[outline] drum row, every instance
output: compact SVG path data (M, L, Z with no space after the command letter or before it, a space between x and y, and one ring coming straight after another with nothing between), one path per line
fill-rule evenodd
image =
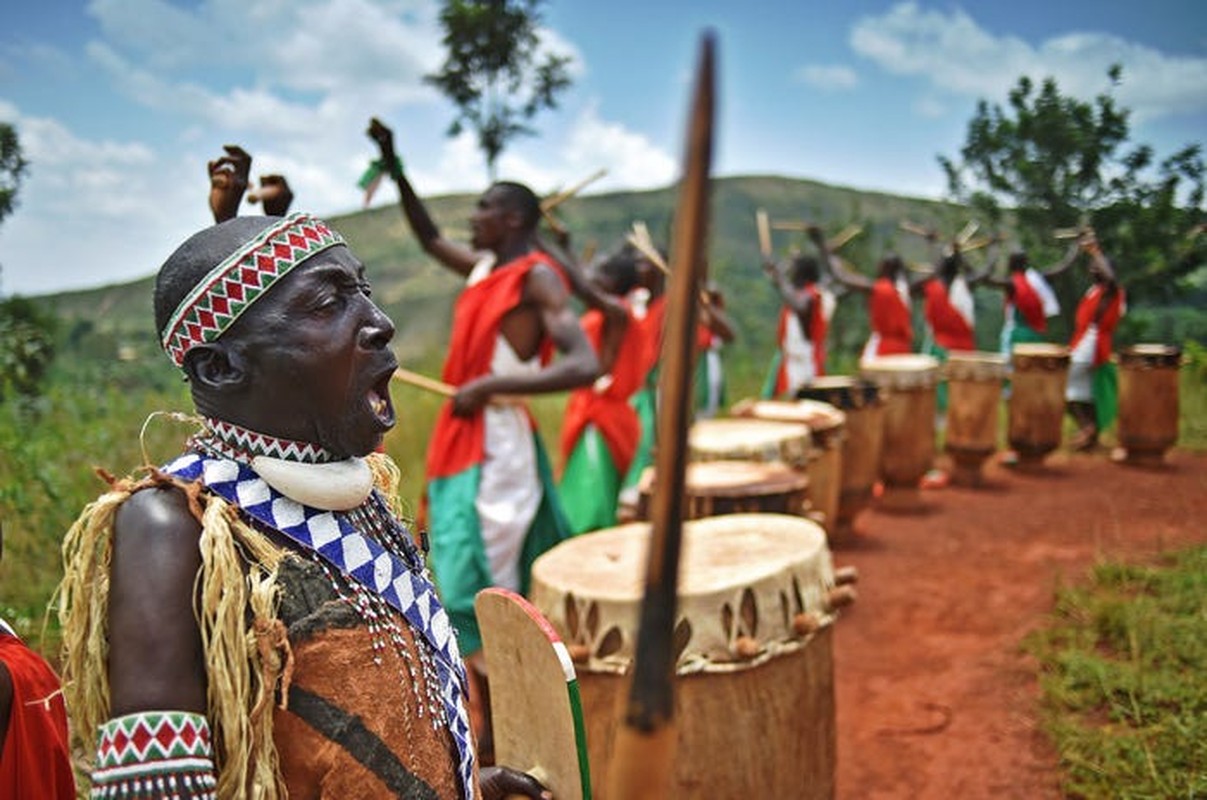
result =
M698 421L690 432L683 548L674 643L677 659L675 708L677 749L673 796L833 798L836 753L832 629L840 607L855 597L842 572L833 568L829 544L850 533L856 516L874 502L874 485L883 483L881 502L890 508L917 504L919 482L935 460L936 386L944 378L949 388L945 446L955 465L953 481L979 484L984 463L996 450L1003 382L1010 380L1008 442L1027 463L1039 462L1060 443L1068 349L1020 344L1010 364L994 353L952 353L945 365L926 355L891 356L865 363L861 375L818 379L797 401L746 401L734 407L730 418ZM567 644L578 673L592 782L601 798L634 654L649 524L637 522L568 539L535 561L530 597ZM1160 456L1176 439L1176 357L1153 349L1121 355L1119 440L1138 457ZM642 477L639 516L646 515L658 476L649 471Z

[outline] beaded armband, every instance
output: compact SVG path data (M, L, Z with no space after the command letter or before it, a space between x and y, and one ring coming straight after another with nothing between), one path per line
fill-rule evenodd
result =
M174 711L145 711L112 719L99 726L97 764L92 776L92 800L126 800L135 798L170 797L215 799L216 778L208 721L202 714Z

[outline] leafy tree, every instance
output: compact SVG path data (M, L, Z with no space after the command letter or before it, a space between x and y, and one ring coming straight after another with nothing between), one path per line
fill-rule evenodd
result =
M27 163L23 156L16 130L8 123L0 122L0 222L16 208L16 197Z
M1122 68L1116 64L1107 71L1111 86L1089 101L1062 94L1055 80L1047 77L1038 88L1024 75L1009 93L1006 108L981 100L968 126L966 140L957 160L939 156L952 195L986 215L995 224L1002 224L1007 210L1014 216L1023 245L1036 254L1032 261L1054 258L1065 245L1052 239L1054 229L1091 223L1135 302L1173 303L1186 288L1188 279L1207 264L1207 237L1193 233L1205 218L1203 206L1205 173L1201 144L1191 144L1159 162L1151 146L1129 143L1129 110L1118 106L1110 90L1122 80Z
M15 296L0 301L0 401L13 394L29 397L37 396L41 390L41 385L54 356L54 338L57 326L57 318L41 309L27 298Z
M571 84L568 72L569 57L538 52L541 41L537 30L541 0L446 0L440 14L447 56L439 72L425 76L425 81L436 87L457 106L458 114L448 130L448 136L458 136L468 124L476 133L490 173L494 178L497 159L508 142L521 135L532 135L535 131L527 124L541 108L556 108L556 95Z

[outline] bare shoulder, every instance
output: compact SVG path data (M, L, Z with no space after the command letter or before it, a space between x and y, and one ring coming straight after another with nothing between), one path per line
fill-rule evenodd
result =
M529 271L525 279L525 291L526 299L539 305L560 307L565 305L569 298L569 292L560 270L549 261L538 261Z
M200 636L194 611L195 586L202 563L199 541L202 529L181 489L166 485L146 488L135 493L120 507L115 518L109 597L111 712L115 715L148 709L205 710L205 695Z

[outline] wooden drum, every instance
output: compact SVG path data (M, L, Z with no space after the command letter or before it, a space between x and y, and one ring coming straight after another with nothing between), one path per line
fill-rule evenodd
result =
M1176 443L1178 436L1179 412L1179 369L1181 362L1181 351L1179 347L1160 344L1139 344L1120 351L1117 357L1119 366L1119 408L1117 434L1124 461L1139 464L1160 464L1167 449Z
M739 514L685 522L675 642L677 657L674 712L677 746L671 798L731 798L748 797L833 798L835 789L835 714L831 630L835 618L829 598L835 580L821 526L800 517L769 514ZM649 523L635 523L582 535L563 542L538 558L533 566L531 600L558 630L575 660L586 726L592 785L604 790L617 728L628 693L628 676L633 660L649 531Z
M832 542L852 534L855 517L872 502L875 484L879 478L879 465L882 451L884 407L879 386L872 382L851 376L823 376L815 379L812 384L799 390L800 397L825 402L841 410L845 414L846 424L843 445L838 512L834 528L828 530Z
M804 424L810 429L814 452L807 464L809 500L818 516L816 520L831 534L835 533L840 499L843 444L845 439L846 417L843 411L830 404L814 400L803 399L794 401L762 400L744 400L733 407L730 412L738 417Z
M1012 355L1011 391L1008 407L1008 438L1010 446L1018 453L1018 466L1023 468L1040 466L1045 457L1060 445L1066 404L1065 395L1069 362L1069 350L1066 346L1038 343L1023 343L1014 345Z
M808 507L809 476L780 462L757 463L750 461L711 461L688 464L686 469L684 519L695 519L724 514L762 512L801 515ZM643 472L638 484L639 492L638 515L639 519L649 519L651 499L656 481L655 468L649 467Z
M936 387L939 375L939 361L931 356L918 354L883 355L861 363L861 375L879 384L886 394L880 473L885 489L881 504L888 510L911 510L922 506L919 486L921 479L932 466L935 454Z
M953 460L952 482L964 486L978 486L983 482L982 465L997 449L1002 384L1008 375L1006 357L997 352L951 352L943 369L948 385L949 397L944 447Z

